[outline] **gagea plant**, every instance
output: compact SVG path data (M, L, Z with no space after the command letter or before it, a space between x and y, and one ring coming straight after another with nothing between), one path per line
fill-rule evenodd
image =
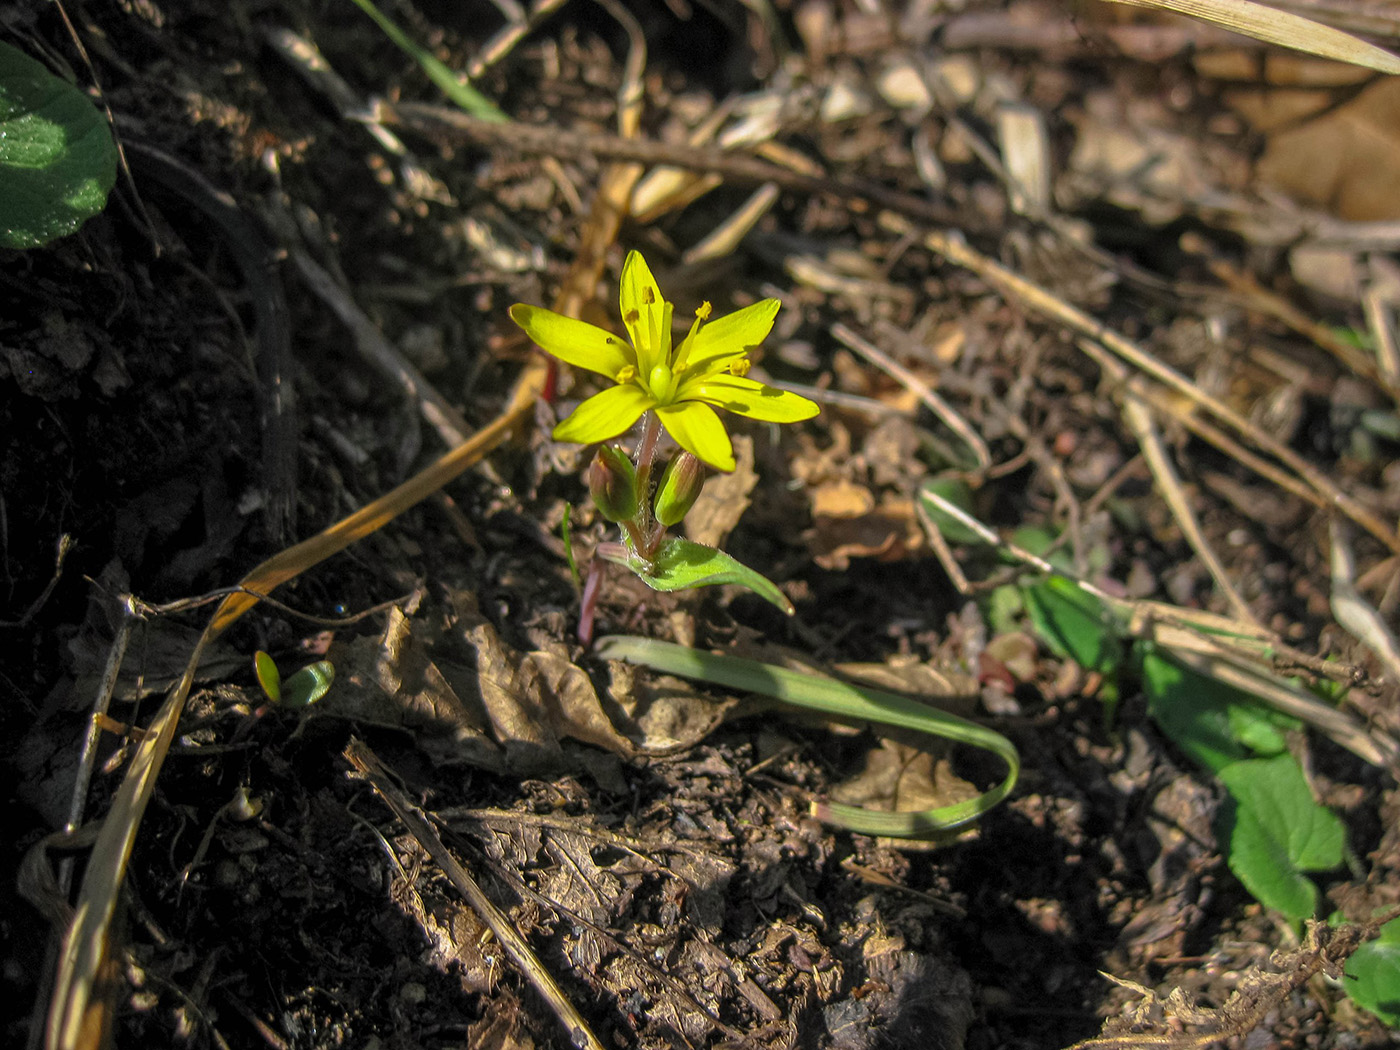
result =
M751 354L770 333L781 303L769 298L712 321L710 303L702 303L686 336L675 345L672 330L673 305L665 300L644 258L635 250L626 257L621 277L620 306L628 340L591 324L524 303L511 306L510 316L542 350L563 361L606 377L613 384L584 402L554 428L554 439L584 444L603 443L585 474L590 494L601 514L621 527L621 543L600 544L598 556L632 571L653 589L667 591L724 583L742 584L791 614L792 606L774 584L722 552L666 533L683 520L701 493L708 467L727 472L735 468L733 448L718 409L766 422L790 423L813 418L819 409L811 400L747 378ZM599 577L596 565L584 589L580 634L587 640ZM652 484L663 431L679 446ZM640 436L630 457L615 441L641 420Z

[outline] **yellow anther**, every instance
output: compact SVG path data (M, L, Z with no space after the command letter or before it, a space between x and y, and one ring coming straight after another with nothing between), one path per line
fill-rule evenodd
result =
M708 321L712 311L712 304L708 301L704 301L696 311L696 317L702 322Z
M728 366L728 370L731 375L738 377L743 377L747 375L751 367L751 363L747 357L741 356L729 362Z
M628 364L623 366L617 373L614 378L616 383L623 384L630 382L635 379L637 372L636 368L632 365Z

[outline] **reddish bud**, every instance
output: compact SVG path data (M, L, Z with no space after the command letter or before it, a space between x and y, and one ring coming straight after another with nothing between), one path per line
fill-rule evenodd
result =
M703 463L690 452L682 450L672 457L661 478L654 503L654 511L657 521L668 528L683 520L701 493L705 479L705 468Z
M592 500L605 518L615 523L635 518L639 504L635 467L625 453L617 446L601 446L586 472L587 483Z

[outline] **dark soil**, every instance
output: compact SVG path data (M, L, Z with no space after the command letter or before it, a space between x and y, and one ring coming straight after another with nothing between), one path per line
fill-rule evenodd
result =
M987 663L985 606L959 594L926 544L910 498L923 475L947 469L958 439L900 386L831 336L834 323L853 325L937 387L986 440L998 469L975 493L977 514L998 529L1073 527L1080 564L1142 597L1227 612L1156 490L1094 365L1068 336L837 198L787 192L739 250L716 264L683 266L679 257L749 195L736 183L650 224L624 223L593 309L614 326L617 272L627 248L644 250L680 317L710 298L719 314L768 294L785 303L761 366L770 378L866 399L788 429L733 422L754 444L758 484L724 549L781 584L795 617L727 587L663 596L611 576L597 633L640 633L750 654L780 646L819 661L925 665L959 685L963 710L1010 736L1025 764L1014 798L953 841L907 848L822 826L807 808L881 751L874 735L743 708L667 753L618 757L553 724L538 748L350 703L375 692L373 662L398 604L415 647L399 695L477 694L485 630L511 655L546 652L586 670L610 712L610 669L576 640L579 599L557 532L569 509L580 553L611 537L577 478L584 457L531 426L441 493L289 584L235 625L209 653L141 827L120 912L114 1030L116 1046L564 1048L570 1039L436 864L344 757L352 736L367 743L528 942L606 1047L1057 1048L1091 1037L1142 999L1104 975L1219 1008L1301 935L1257 905L1223 863L1211 823L1223 794L1157 731L1130 678L1110 719L1099 679L1034 647L1028 669ZM0 253L0 738L11 829L3 879L14 887L25 852L67 819L75 752L128 592L155 606L228 588L265 558L375 499L444 451L416 406L369 362L293 258L309 257L475 428L494 418L531 351L505 314L512 302L549 304L575 257L601 160L438 145L405 131L423 181L295 71L268 35L288 27L313 40L358 96L438 101L432 83L350 3L133 3L69 6L89 68L54 8L0 2L4 37L101 86L133 165L103 214L49 249ZM674 142L725 98L762 90L793 99L774 140L834 173L924 195L914 154L921 118L885 104L872 87L894 53L856 8L781 2L770 27L739 3L634 5L648 43L643 135ZM942 204L964 213L978 248L1200 378L1206 320L1229 299L1198 292L1211 275L1176 246L1184 225L1204 231L1224 257L1300 300L1275 255L1191 214L1166 229L1128 208L1086 207L1080 220L1120 271L1006 208L1004 190L974 156L945 150ZM1397 689L1330 620L1326 517L1181 430L1167 435L1206 531L1258 620L1304 651L1364 665L1376 684L1359 702L1380 732L1396 728ZM515 120L613 133L628 38L602 6L570 3L475 82ZM1273 395L1243 352L1257 343L1312 377L1275 431L1393 523L1398 513L1393 443L1357 457L1335 361L1283 327L1258 317L1216 370L1246 412ZM1322 737L1298 737L1315 789L1348 823L1353 867L1322 875L1323 908L1358 919L1400 898L1395 781ZM1171 83L1183 132L1204 137L1219 104L1182 57L1155 69L1122 57L1068 59L988 48L951 52L1048 110L1057 156L1070 141L1058 111L1105 87L1150 98ZM132 633L86 816L105 814L139 728L180 673L212 605L144 615ZM1225 1035L1237 1047L1384 1047L1394 1037L1320 976ZM2 915L5 1044L22 1046L48 1006L47 922L26 902ZM494 5L386 3L394 20L456 69L504 23ZM309 715L266 707L253 675L253 652L268 650L287 673L324 653L332 635L338 684ZM269 324L285 336L296 412L283 431L267 408ZM847 76L873 103L840 124L825 122L809 101ZM940 757L945 783L988 785L998 770L958 751ZM814 54L801 26L824 11L836 19L826 55ZM1302 301L1332 324L1361 324L1359 305ZM818 493L869 500L877 511L823 514ZM226 194L242 226L211 219L211 194ZM1360 538L1360 572L1384 563L1381 544ZM1004 570L965 552L974 580ZM563 377L562 408L591 389ZM993 133L970 102L960 110L982 135ZM56 551L72 538L53 590Z

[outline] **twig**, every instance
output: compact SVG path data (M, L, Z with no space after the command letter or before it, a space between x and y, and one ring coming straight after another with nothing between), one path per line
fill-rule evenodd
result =
M1375 608L1365 601L1355 587L1355 560L1349 538L1341 523L1334 523L1331 532L1331 586L1330 605L1338 624L1375 654L1395 682L1400 680L1400 641Z
M955 433L972 452L979 471L986 471L992 463L990 452L984 440L952 407L916 375L843 323L832 325L831 333L840 342L876 365L909 389L951 430Z
M138 172L150 178L189 203L215 224L227 243L250 294L256 318L257 361L262 407L263 482L268 491L266 517L270 535L281 543L290 539L296 531L297 427L294 384L292 380L290 323L277 255L232 196L210 184L201 174L158 148L145 143L128 141L125 147Z
M1400 554L1400 535L1380 518L1336 486L1326 474L1291 449L1120 334L1075 307L971 248L961 237L944 231L925 234L924 247L954 264L968 269L1026 306L1091 339L1125 361L1185 397L1250 440L1254 444L1296 473L1334 507L1366 529L1393 551ZM880 222L894 234L908 231L908 223L894 214L883 214Z
M572 1045L583 1050L604 1050L585 1020L535 955L508 916L500 911L446 846L430 823L390 778L389 773L367 745L353 736L344 752L345 758L367 779L384 802L443 871L454 886L472 906L515 963L560 1020Z
M303 250L298 248L289 253L307 286L337 317L350 331L356 348L364 359L398 387L416 405L423 418L434 428L445 445L455 447L466 441L473 428L457 409L387 339L335 279Z
M1124 421L1135 437L1157 485L1186 541L1197 554L1223 593L1239 619L1263 630L1250 608L1234 586L1213 548L1207 540L1187 499L1180 480L1168 454L1157 426L1144 400L1135 394L1131 382L1122 387L1121 403ZM1117 366L1115 378L1122 382L1126 369L1116 361L1104 361Z
M0 621L0 629L21 628L27 625L33 619L46 603L61 579L64 563L75 542L71 534L63 533L60 537L56 547L54 568L51 577L41 592L30 604L18 619L10 621Z
M808 175L746 155L640 138L628 138L518 122L492 123L444 107L413 103L380 104L379 119L387 123L412 128L429 137L456 145L468 143L520 152L561 157L588 155L616 161L687 168L692 170L714 172L735 183L760 185L770 181L789 192L825 196L887 208L917 220L940 225L959 223L964 228L980 233L984 225L966 213L869 182Z
M524 20L513 21L488 40L476 57L467 64L466 73L469 80L476 81L491 67L505 58L524 37L555 11L562 7L566 0L538 0Z
M1357 374L1385 385L1376 363L1355 347L1341 339L1328 328L1314 321L1288 301L1260 285L1252 275L1242 272L1225 261L1212 256L1207 241L1198 235L1190 234L1182 238L1182 249L1203 256L1211 272L1245 302L1246 308L1277 320L1331 354ZM1392 385L1385 387L1392 398L1400 397L1400 390Z

